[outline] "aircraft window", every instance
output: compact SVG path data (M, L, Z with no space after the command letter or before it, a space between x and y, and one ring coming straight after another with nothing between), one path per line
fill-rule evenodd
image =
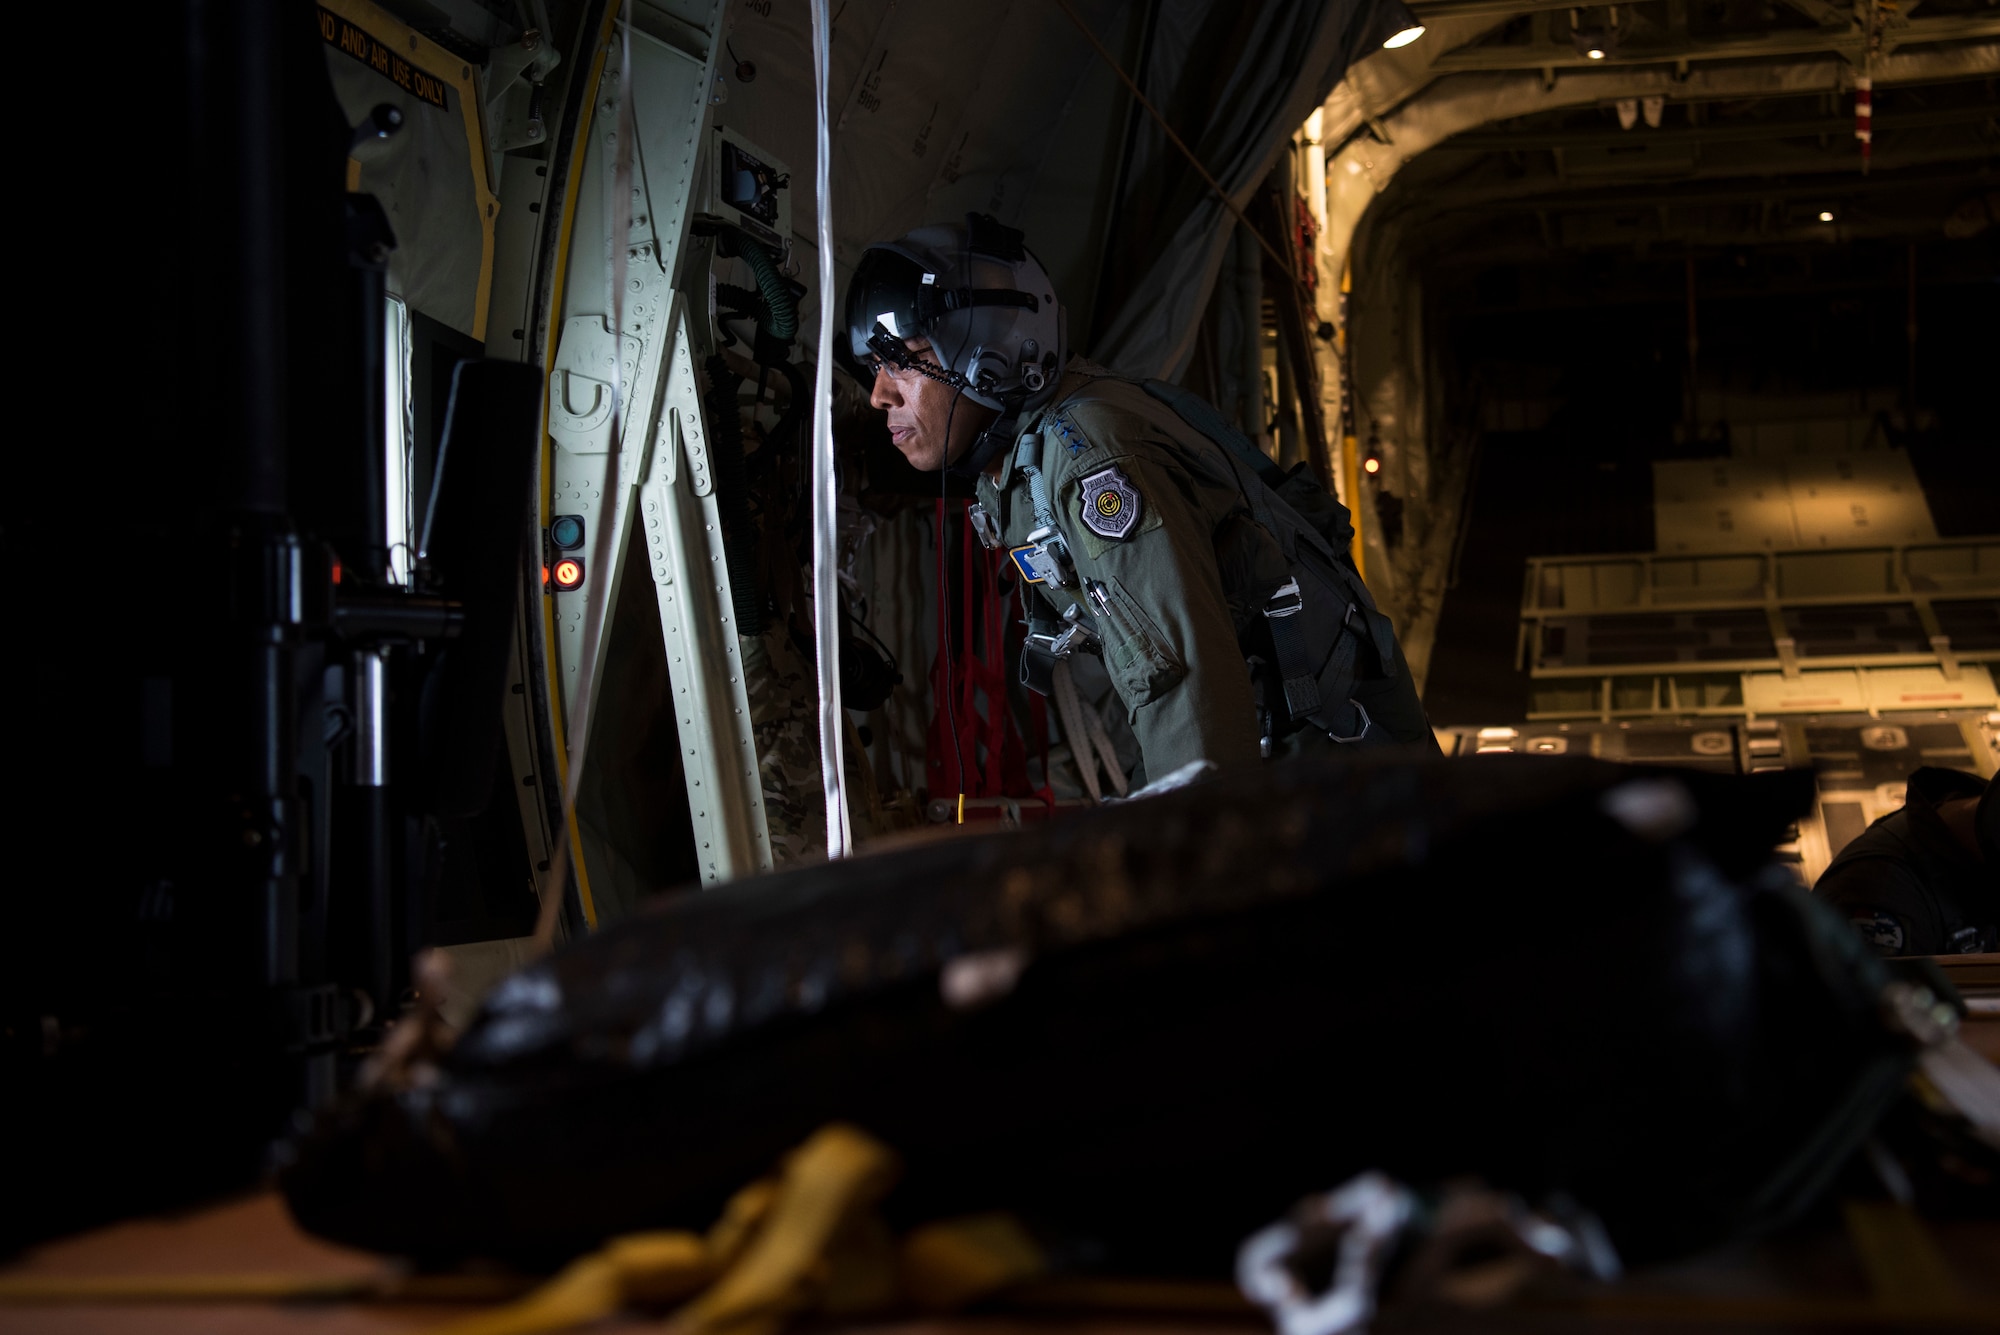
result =
M412 344L410 315L406 302L392 293L386 299L384 315L384 490L391 580L398 584L409 584L414 549L412 480L413 418L410 366Z

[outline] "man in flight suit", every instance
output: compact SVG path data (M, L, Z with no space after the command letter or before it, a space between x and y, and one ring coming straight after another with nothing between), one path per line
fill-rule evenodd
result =
M2000 951L2000 786L1967 772L1923 766L1908 776L1905 806L1876 821L1835 857L1814 888L1814 893L1840 911L1877 952L1886 956L1985 953Z
M1052 663L1077 650L1101 653L1152 780L1203 759L1226 767L1274 754L1397 743L1436 747L1387 618L1378 613L1345 553L1353 534L1345 511L1302 470L1284 476L1205 403L1173 386L1132 381L1068 353L1062 312L1046 274L1013 230L973 214L965 227L931 226L865 252L848 293L845 354L886 416L894 445L920 470L950 468L976 477L978 500L969 517L989 547L1004 548L1033 589L1022 680L1046 694Z

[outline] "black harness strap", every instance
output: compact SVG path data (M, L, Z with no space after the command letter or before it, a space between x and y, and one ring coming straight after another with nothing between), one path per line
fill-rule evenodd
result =
M1147 393L1173 410L1189 427L1219 446L1256 521L1277 540L1295 569L1301 564L1294 537L1302 537L1323 559L1324 566L1351 594L1328 661L1314 665L1297 619L1305 600L1296 577L1274 594L1265 608L1291 726L1309 722L1340 742L1358 741L1371 727L1367 714L1346 695L1358 676L1358 635L1369 634L1385 671L1394 673L1393 633L1366 588L1313 525L1300 518L1293 524L1280 524L1272 504L1286 504L1277 493L1286 480L1284 472L1205 400L1183 388L1156 379L1141 382ZM1322 682L1335 693L1329 703ZM1358 611L1363 625L1352 624Z
M1264 613L1271 635L1290 725L1308 722L1326 732L1334 741L1349 742L1358 740L1369 730L1367 715L1350 699L1336 699L1330 711L1320 689L1322 680L1332 681L1343 693L1356 677L1357 641L1351 622L1358 605L1349 602L1342 619L1343 633L1337 636L1327 663L1316 666L1311 660L1298 619L1303 609L1303 597L1294 579L1273 595Z
M1276 539L1291 569L1316 571L1308 576L1344 590L1347 597L1338 633L1324 662L1314 664L1300 617L1308 601L1296 575L1268 599L1264 612L1286 701L1286 732L1308 722L1338 742L1359 742L1373 726L1366 710L1348 696L1359 675L1359 645L1364 634L1372 642L1384 673L1396 672L1393 630L1359 577L1316 527L1293 509L1278 491L1288 480L1284 471L1203 399L1181 387L1157 380L1133 381L1115 374L1091 375L1090 380L1119 380L1138 384L1150 396L1170 408L1194 432L1218 448L1198 463L1213 475L1219 463L1244 498L1254 520ZM1080 390L1041 411L1049 415L1083 394ZM1307 564L1298 548L1303 541L1320 559Z

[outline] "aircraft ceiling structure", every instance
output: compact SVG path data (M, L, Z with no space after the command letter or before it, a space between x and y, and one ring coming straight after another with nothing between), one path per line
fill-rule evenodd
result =
M1992 82L2000 72L2000 16L1975 0L1929 0L1920 7L1786 0L1755 6L1706 5L1689 0L1575 7L1538 0L1418 0L1424 39L1359 60L1325 101L1317 126L1325 157L1325 224L1318 242L1322 294L1352 289L1344 307L1323 296L1320 316L1343 323L1345 350L1322 346L1322 411L1378 437L1385 485L1392 477L1411 531L1393 555L1378 528L1363 524L1367 569L1420 677L1426 672L1470 477L1469 442L1441 418L1442 394L1423 290L1424 274L1620 251L1789 246L1823 249L1836 240L1940 238L1951 211L1989 190L1996 145ZM1868 170L1856 134L1856 86L1867 79L1888 105L1876 115ZM1898 90L1921 88L1923 108L1900 104Z
M843 279L865 246L922 224L983 210L1024 231L1070 307L1072 345L1131 374L1166 375L1184 361L1229 239L1229 213L1095 52L1080 23L1103 43L1241 208L1265 177L1284 142L1358 55L1378 48L1402 10L1384 0L1234 5L1198 0L1137 4L1122 0L1009 0L920 5L904 0L855 0L842 7L833 31L834 221L837 268ZM756 69L748 83L720 65L712 118L794 165L812 161L812 70L806 6L738 3L728 10L726 39L731 59ZM794 222L802 234L816 204L806 171L793 176Z
M1689 36L1689 5L1602 6L1580 12L1625 11L1634 37L1597 61L1578 54L1566 30L1552 27L1555 7L1526 0L1447 0L1420 9L1430 29L1426 41L1362 61L1327 99L1323 137L1329 145L1327 256L1337 271L1362 217L1400 172L1433 149L1483 127L1542 112L1657 96L1673 107L1718 102L1744 103L1814 93L1849 95L1864 70L1865 45L1857 33L1865 7L1812 6L1826 24L1799 30L1783 21L1799 11L1785 6L1739 32L1718 31L1699 41ZM1898 19L1866 69L1875 86L1978 81L2000 74L2000 18L1987 13L1936 14L1932 4L1920 15ZM1436 179L1425 181L1434 207L1462 206L1478 201ZM1476 145L1482 152L1561 147L1560 143L1511 142L1502 133ZM1852 147L1852 106L1844 104L1840 140ZM1810 164L1861 173L1858 153L1845 161ZM1767 172L1808 163L1759 163ZM1782 129L1763 125L1763 138L1782 138ZM1815 126L1802 133L1825 136L1828 127ZM1651 10L1663 10L1658 24L1647 21ZM1540 24L1524 31L1517 24L1531 18Z

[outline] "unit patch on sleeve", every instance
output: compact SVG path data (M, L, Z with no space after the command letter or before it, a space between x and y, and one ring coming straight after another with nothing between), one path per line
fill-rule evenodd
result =
M1895 955L1904 953L1906 936L1902 921L1893 915L1878 911L1870 917L1851 917L1850 922L1866 942L1880 952Z
M1114 465L1084 477L1080 485L1080 501L1081 517L1086 527L1101 538L1119 540L1125 538L1141 520L1143 502L1140 494L1121 470Z

